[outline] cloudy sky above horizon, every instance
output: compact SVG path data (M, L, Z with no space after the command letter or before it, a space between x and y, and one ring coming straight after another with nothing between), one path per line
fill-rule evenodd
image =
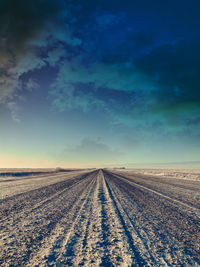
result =
M192 162L197 164L200 158L200 39L199 1L168 1L128 0L120 1L90 0L84 1L76 0L0 0L0 155L0 167L74 167L137 164L144 166L155 163Z

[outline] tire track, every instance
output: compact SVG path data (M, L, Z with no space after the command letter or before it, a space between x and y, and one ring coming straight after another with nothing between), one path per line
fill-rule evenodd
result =
M141 259L140 262L146 262L145 264L140 266L170 266L169 261L165 258L167 257L160 257L158 258L157 256L153 251L154 244L151 242L150 235L143 229L139 226L137 222L137 218L132 216L132 214L128 208L130 205L132 199L128 198L127 197L124 191L121 191L117 186L110 178L110 177L106 172L105 176L107 181L109 185L108 186L111 191L119 210L123 220L129 230L129 235L131 235L130 241L131 239L136 245L136 255L137 253L139 259ZM140 213L140 209L136 208L135 205L131 205L131 210L132 208L136 215Z
M151 254L149 249L137 228L136 227L133 221L130 217L126 210L122 205L121 201L120 200L121 192L116 191L116 189L112 184L112 183L107 181L107 179L106 178L106 182L109 193L112 199L118 215L128 237L129 243L131 247L131 249L134 253L136 257L136 260L135 265L142 266L147 266L151 264L149 263L155 264L159 262ZM118 192L119 194L116 193Z
M24 217L28 216L30 213L35 212L35 211L40 209L45 205L49 203L55 199L59 198L61 196L66 192L70 190L74 187L80 185L78 184L82 183L82 180L77 180L79 181L73 181L75 182L71 185L59 191L57 191L50 196L37 202L32 204L30 207L26 207L25 209L18 212L16 212L10 216L9 222L9 226L13 225L13 226L20 222L20 221L24 220ZM0 220L0 222L3 226L3 222L8 221L8 219L6 216L4 219Z
M139 185L130 179L107 171L98 170L88 173L83 172L79 175L38 189L26 192L10 199L3 201L3 213L5 217L0 221L1 225L0 242L1 249L0 254L0 265L4 267L19 266L40 266L44 267L55 266L89 266L93 267L120 266L124 267L133 266L200 266L200 230L199 232L200 222L196 212L180 201L175 201L169 196L147 187L145 183Z
M24 216L22 215L20 219L16 224L10 225L8 221L5 225L1 225L4 230L1 230L1 235L0 244L2 248L0 255L0 264L6 263L8 264L4 266L9 266L12 262L16 264L23 265L30 257L33 251L38 251L42 243L46 236L49 236L52 231L56 226L56 225L72 208L74 204L79 198L81 193L89 182L92 180L95 173L84 176L84 177L81 181L69 190L65 190L58 198L55 198L48 202L47 204L40 206L40 209L33 210L30 214Z
M187 208L197 214L197 215L200 219L200 209L192 206L182 201L168 196L162 193L152 189L146 186L144 186L133 181L125 177L119 176L115 174L115 176L120 178L120 179L125 181L127 183L134 186L139 188L150 192L159 196L160 197L164 198L173 203L176 204L183 206L185 207L183 208Z
M106 171L105 174L115 194L131 219L143 241L147 245L147 249L157 261L158 266L199 266L200 262L200 245L200 230L199 232L200 223L199 218L193 213L176 205L162 197L149 191L130 184L124 179ZM149 260L152 266L156 265ZM162 258L163 263L159 263Z
M29 212L40 204L44 203L49 200L53 199L58 194L63 191L68 190L69 188L77 183L86 177L90 173L85 173L87 174L77 176L72 178L67 178L66 180L45 186L26 192L4 199L0 201L0 210L1 218L0 223L2 223L7 220L8 216L14 218L20 217L20 213L23 213L25 209ZM65 177L62 173L61 178L65 179Z
M145 262L135 245L132 235L129 230L121 212L114 198L109 186L104 177L101 171L100 171L92 188L87 194L83 203L71 228L66 235L65 240L59 243L57 255L54 259L53 265L57 264L61 266L140 266L144 266Z
M93 174L91 181L85 185L83 191L73 203L71 207L69 212L63 217L52 232L51 235L44 240L44 244L41 248L37 254L33 255L27 264L27 266L33 266L36 262L38 266L54 266L62 263L60 259L62 255L65 244L69 238L70 234L72 231L74 226L78 220L81 212L86 204L87 200L87 195L90 195L95 183L95 177Z
M60 184L58 183L68 180L66 179L71 179L84 174L84 173L88 173L91 171L86 171L82 172L78 171L80 172L67 173L61 172L62 173L52 174L46 175L41 177L40 175L32 177L27 177L24 179L18 178L14 181L13 182L5 181L5 184L1 184L0 199L0 203L3 203L2 204L6 201L10 201L14 198L19 201L20 197L26 195L29 191L31 195L35 190L43 188L55 184Z
M131 175L125 173L124 175L121 173L113 172L111 173L120 178L125 179L130 182L132 182L139 186L152 190L156 193L160 194L168 198L169 199L170 198L177 201L181 201L178 204L185 203L181 205L187 206L195 210L195 209L200 211L200 192L199 181L192 181L180 179L178 180L176 179L159 177L139 175L137 177L136 174Z

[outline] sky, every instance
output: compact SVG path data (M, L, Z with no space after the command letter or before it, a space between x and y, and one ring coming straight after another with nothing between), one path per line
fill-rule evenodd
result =
M0 0L0 168L27 167L104 167L111 166L142 167L183 167L200 168L200 21L199 16L200 2L195 0L187 1L171 0L167 1L149 0L86 0Z

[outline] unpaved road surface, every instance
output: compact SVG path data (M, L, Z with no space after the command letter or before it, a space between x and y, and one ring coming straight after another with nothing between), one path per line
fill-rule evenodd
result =
M2 197L0 201L0 266L200 266L200 182L196 181L169 179L162 177L150 177L128 174L116 171L98 170L94 171L84 171L71 174L60 173L56 174L45 174L39 177L30 177L14 179L9 182L5 179L1 180L0 189Z

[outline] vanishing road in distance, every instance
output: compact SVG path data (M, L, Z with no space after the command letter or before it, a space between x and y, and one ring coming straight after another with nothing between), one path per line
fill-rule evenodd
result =
M122 172L117 170L100 170L47 173L21 177L0 177L0 266L200 266L200 180L195 180L148 176L140 174Z

